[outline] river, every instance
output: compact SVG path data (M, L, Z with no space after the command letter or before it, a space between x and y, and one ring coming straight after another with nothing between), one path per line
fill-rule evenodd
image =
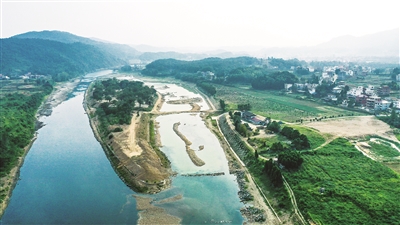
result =
M0 222L2 224L134 224L138 222L138 213L136 209L136 201L133 196L134 192L125 185L116 174L105 155L101 146L94 137L82 105L84 92L92 80L108 74L112 71L102 71L95 73L88 74L76 88L66 101L54 108L51 116L40 118L46 125L38 131L38 137L31 148L20 171L20 178L14 190L8 206ZM238 187L235 176L229 174L227 161L217 139L205 126L198 113L193 114L183 113L160 116L156 119L160 126L159 131L161 135L162 148L172 163L172 168L178 175L172 179L172 188L154 195L143 195L159 200L182 194L183 198L177 201L156 205L163 208L172 215L182 218L182 224L217 223L241 224L244 220L239 210L243 206L238 197ZM204 145L204 150L197 152L198 156L206 163L203 167L194 166L187 155L183 141L172 131L173 122L181 122L179 129L192 142L194 147ZM190 177L181 175L196 173L200 174L222 172L223 176L212 176ZM176 86L176 96L188 95L188 91L180 87ZM166 109L171 106L165 105Z

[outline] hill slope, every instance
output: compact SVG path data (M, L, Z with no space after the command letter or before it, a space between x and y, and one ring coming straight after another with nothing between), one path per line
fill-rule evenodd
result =
M126 62L102 51L95 46L79 43L72 43L68 44L50 40L30 39L9 38L7 39L1 39L0 51L2 55L0 65L1 73L9 75L18 75L29 72L36 74L52 75L56 81L61 80L56 76L62 73L67 78L72 77L101 68L110 67L120 65Z
M128 45L119 44L100 41L95 40L75 35L67 32L57 31L40 31L38 32L34 31L29 32L13 36L12 38L25 39L40 39L56 41L69 44L77 42L94 46L105 52L123 60L128 60L136 58L141 53Z

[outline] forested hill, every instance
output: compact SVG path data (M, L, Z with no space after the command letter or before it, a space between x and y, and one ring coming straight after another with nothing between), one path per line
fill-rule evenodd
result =
M147 65L142 74L150 76L165 77L169 76L186 81L197 83L204 91L206 88L211 95L215 94L215 90L210 90L213 88L208 83L206 86L204 82L210 83L229 84L237 83L244 84L244 83L251 84L253 88L263 90L267 89L276 90L284 89L284 83L293 83L298 81L298 78L293 74L286 71L281 71L274 69L269 69L267 66L268 62L265 60L249 57L238 57L225 59L215 58L207 58L202 60L190 61L184 61L172 59L165 59L157 60ZM295 63L301 65L298 60L292 60L287 62L284 60L278 60L280 64L285 63L286 66ZM274 59L268 59L270 63L275 62Z
M1 43L0 47L1 57L0 70L2 74L9 75L21 75L28 72L35 74L52 75L55 81L62 81L78 75L98 69L108 67L112 67L126 63L126 62L93 46L77 42L75 43L63 43L55 41L39 39L29 39L9 38L7 39L0 39Z
M223 76L233 70L239 68L254 66L261 66L262 63L259 59L250 57L239 57L235 58L229 58L225 59L217 58L208 58L200 60L192 61L186 61L171 59L163 59L157 60L147 65L145 69L141 72L146 75L159 76L165 76L174 75L180 73L195 73L199 71L205 72L209 71L214 73L218 76Z
M81 43L94 46L100 50L104 52L112 55L117 58L124 60L128 60L133 59L138 57L141 53L128 45L107 42L103 41L99 41L75 35L67 32L57 31L41 31L37 32L33 31L13 36L12 38L25 39L40 39L56 41L69 44L78 42Z

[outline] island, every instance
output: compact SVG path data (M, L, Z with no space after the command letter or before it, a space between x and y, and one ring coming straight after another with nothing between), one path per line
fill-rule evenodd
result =
M114 169L120 177L129 187L138 192L147 193L156 193L169 187L171 182L170 177L172 173L169 160L159 148L159 142L155 135L156 125L150 112L149 113L158 97L154 88L146 86L142 82L136 81L118 80L115 78L112 79L95 81L87 90L84 103L86 112L90 119L90 123L96 137L101 144Z

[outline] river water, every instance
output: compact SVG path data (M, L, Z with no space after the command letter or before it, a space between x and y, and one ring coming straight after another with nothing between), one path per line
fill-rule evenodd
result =
M82 104L84 92L91 81L96 78L111 73L111 71L103 71L95 73L87 74L67 100L53 109L52 116L40 118L46 125L38 131L38 137L31 148L20 171L20 178L14 190L9 204L0 222L2 224L137 224L138 214L136 207L136 202L133 196L134 192L127 187L116 174L105 155L100 144L96 140L90 127L88 118L84 111ZM183 198L177 201L158 205L171 214L180 217L183 224L216 223L240 224L244 221L239 210L243 205L239 200L237 193L239 191L235 176L229 174L227 161L217 139L205 126L198 113L193 114L183 113L156 117L160 127L161 141L164 146L160 149L165 152L172 163L172 168L178 175L172 179L172 188L157 194L144 196L159 200L182 194ZM192 148L196 150L197 146L204 145L204 149L196 153L206 164L202 167L194 166L187 155L183 141L173 132L172 127L174 122L182 122L178 129L193 143ZM181 175L195 173L199 174L223 172L223 176L212 176L190 177ZM178 96L186 96L190 93L178 86L172 86ZM177 105L170 109L167 103L164 110L176 110ZM209 106L202 105L203 109ZM182 106L185 111L187 106Z

